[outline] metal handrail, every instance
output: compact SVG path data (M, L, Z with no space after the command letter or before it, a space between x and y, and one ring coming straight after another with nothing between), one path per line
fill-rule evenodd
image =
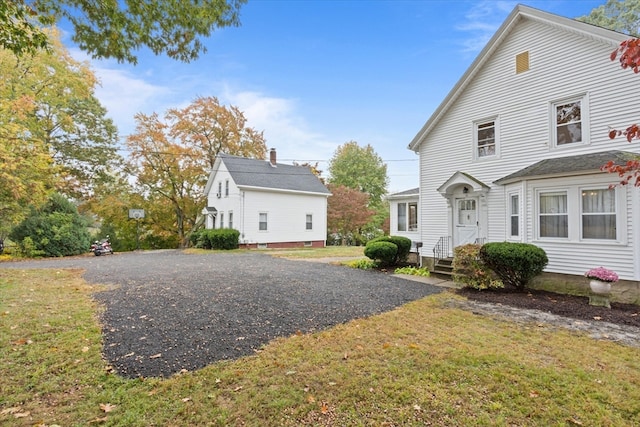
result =
M449 255L449 250L451 242L451 236L444 236L440 237L437 243L433 249L434 259L434 263L439 263L437 262L448 257Z

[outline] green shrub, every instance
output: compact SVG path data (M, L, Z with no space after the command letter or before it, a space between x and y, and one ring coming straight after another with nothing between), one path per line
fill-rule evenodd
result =
M377 267L377 263L373 260L367 259L362 258L362 259L353 260L346 263L347 266L349 267L358 269L367 270Z
M367 244L364 250L364 255L375 261L381 266L389 266L394 264L398 251L398 247L393 243L386 241L374 241Z
M79 215L75 205L61 195L54 193L40 209L31 209L29 216L12 230L9 237L20 246L20 249L25 256L39 256L56 257L81 254L88 251L90 244L90 238L86 220Z
M405 267L403 267L395 269L394 273L396 274L417 275L415 276L429 277L430 273L428 269L424 268L420 268L409 266Z
M479 258L479 254L481 246L476 244L469 244L460 246L454 248L453 272L453 281L460 284L464 287L480 290L489 289L503 288L504 286L493 271L486 266Z
M410 239L402 236L380 236L369 241L367 244L379 242L389 242L395 244L397 248L397 252L394 260L392 264L396 265L406 261L410 252L411 246L412 243Z
M495 272L505 285L509 285L521 290L525 288L529 281L534 277L542 272L548 263L547 255L543 249L531 244L525 243L503 242L494 242L483 245L479 252L479 256L483 263Z
M195 239L196 244L194 245L198 248L209 249L226 250L237 249L239 246L239 231L234 229L228 229L211 229L198 231Z

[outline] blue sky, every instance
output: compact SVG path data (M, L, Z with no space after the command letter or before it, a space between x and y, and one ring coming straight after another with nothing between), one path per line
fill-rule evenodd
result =
M102 83L96 94L118 126L122 139L135 129L134 115L139 112L163 114L169 108L184 107L199 96L216 96L224 104L238 106L248 119L248 125L264 132L268 148L276 147L279 162L318 162L326 177L327 164L338 146L352 140L363 146L370 144L387 164L390 193L418 187L418 156L406 147L518 2L490 1L250 0L241 10L241 27L218 30L206 42L208 52L196 61L186 64L141 51L137 66L106 60L89 62ZM529 6L570 18L587 14L606 0L548 0L523 2ZM87 58L68 44L77 59Z

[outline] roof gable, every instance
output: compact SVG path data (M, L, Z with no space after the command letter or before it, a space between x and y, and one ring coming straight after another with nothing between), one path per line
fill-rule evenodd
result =
M605 44L610 44L612 49L618 46L620 42L629 38L627 35L575 20L567 18L522 5L517 5L477 57L409 144L408 148L417 152L423 142L464 91L474 79L483 67L494 55L514 28L524 20L529 20L565 31L580 35L582 37L593 39Z
M268 161L241 157L220 153L218 157L206 188L207 193L215 177L215 173L220 167L220 163L223 163L235 184L239 187L273 190L322 194L327 196L331 194L317 176L313 174L309 168L302 166L296 166L277 163L273 165Z

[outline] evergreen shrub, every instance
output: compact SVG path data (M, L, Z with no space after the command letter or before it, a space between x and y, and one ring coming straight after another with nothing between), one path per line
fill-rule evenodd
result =
M547 255L543 249L532 244L525 243L505 242L492 242L482 246L479 252L479 256L481 261L495 272L505 285L509 285L521 290L525 288L529 281L534 277L542 272L548 263Z

